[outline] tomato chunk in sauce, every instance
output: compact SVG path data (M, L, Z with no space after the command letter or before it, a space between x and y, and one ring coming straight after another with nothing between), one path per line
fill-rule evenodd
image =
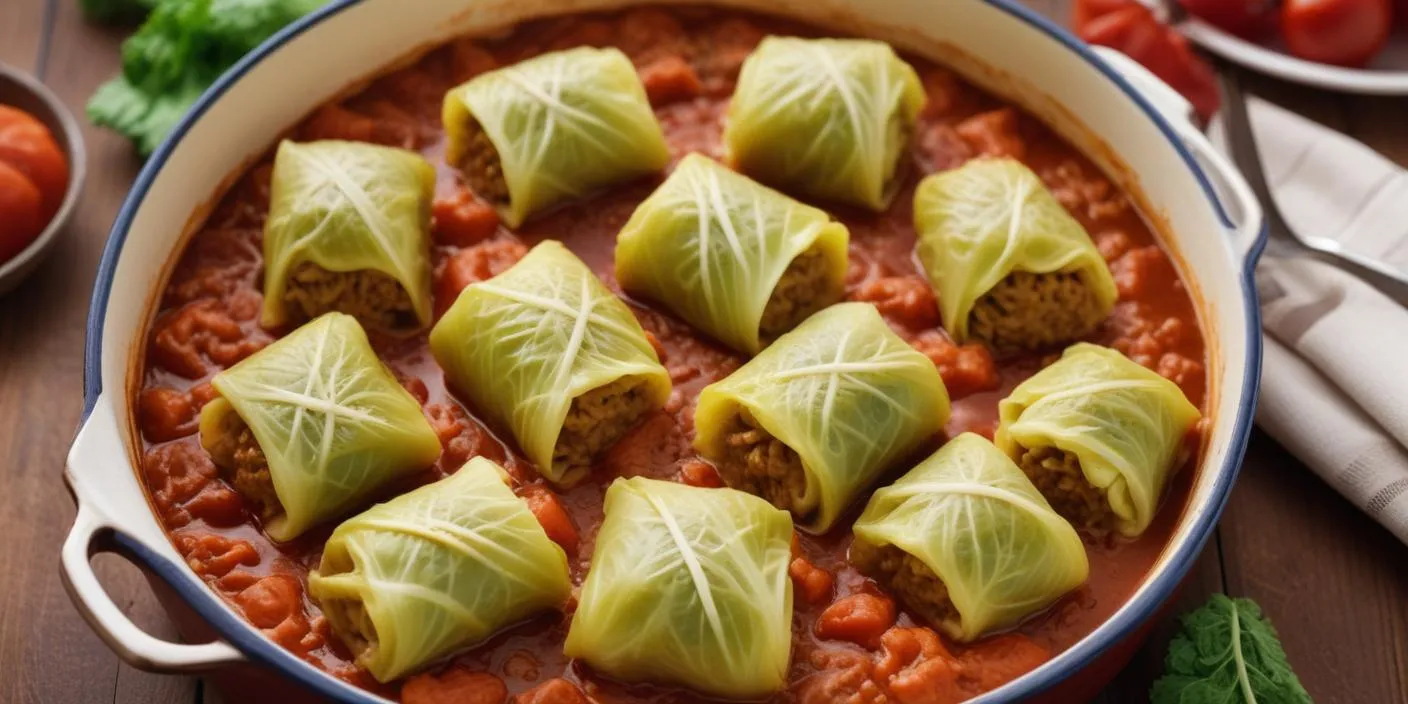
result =
M409 704L463 703L579 704L590 699L628 702L695 701L696 695L667 687L613 683L562 657L566 621L556 614L534 619L403 682L380 685L355 664L306 593L307 573L316 565L331 525L284 545L270 542L240 495L223 481L196 438L199 409L213 397L209 379L288 331L259 328L260 236L269 205L270 152L226 193L178 259L148 329L143 382L133 403L145 444L143 474L153 506L192 569L270 639L337 676ZM349 139L422 150L439 171L433 215L435 308L442 313L465 287L501 273L547 236L560 239L615 288L611 262L615 235L658 178L621 186L563 206L512 231L441 162L439 99L447 89L475 75L550 50L586 44L621 47L635 65L676 159L692 151L720 157L722 121L740 65L766 34L820 35L814 29L767 17L680 7L539 20L493 40L459 39L371 83L362 93L314 111L294 133L300 139ZM919 177L986 155L1016 157L1031 167L1091 234L1114 274L1120 297L1114 312L1092 338L1173 380L1201 407L1206 389L1205 348L1191 299L1172 261L1126 195L1083 156L1028 114L985 93L942 66L906 56L919 72L928 95L892 207L878 215L824 204L852 232L846 299L873 303L896 332L935 362L954 402L947 436L970 430L992 436L998 402L1011 388L1052 360L1056 351L997 359L981 344L956 345L941 328L938 303L913 255L912 195ZM1127 599L1164 546L1185 500L1193 471L1180 471L1153 526L1137 540L1086 541L1092 576L1087 584L1014 630L965 645L949 642L847 564L848 523L826 536L797 535L789 571L796 595L790 684L775 700L820 704L844 701L947 704L990 690L1027 672L1089 633ZM470 457L483 455L502 463L550 537L568 552L574 583L580 584L590 563L605 487L615 477L641 474L701 486L721 486L719 474L692 451L694 398L705 385L726 375L744 361L660 309L628 300L670 372L675 389L669 403L604 455L588 483L560 494L546 487L513 447L446 388L423 335L398 339L372 335L374 348L421 404L443 445L442 459L403 489L453 472Z

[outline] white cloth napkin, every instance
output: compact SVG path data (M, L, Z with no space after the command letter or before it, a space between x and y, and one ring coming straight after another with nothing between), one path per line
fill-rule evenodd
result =
M1357 506L1408 544L1408 310L1360 279L1335 266L1304 257L1266 255L1257 271L1266 341L1258 424ZM1287 223L1302 236L1327 238L1368 257L1408 269L1408 173L1357 141L1261 100L1248 97L1248 111L1271 190Z

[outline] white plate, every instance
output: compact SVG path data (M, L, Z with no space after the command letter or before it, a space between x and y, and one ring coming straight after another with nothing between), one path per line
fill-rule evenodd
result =
M1238 64L1289 81L1327 89L1355 93L1385 95L1408 95L1408 34L1396 30L1384 50L1367 68L1355 69L1332 66L1298 58L1287 52L1278 39L1259 44L1240 38L1199 20L1190 18L1177 24L1177 29L1191 40L1208 50Z

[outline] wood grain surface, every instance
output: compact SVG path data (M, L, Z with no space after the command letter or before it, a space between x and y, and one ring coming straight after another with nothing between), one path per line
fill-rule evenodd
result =
M62 464L80 414L84 320L100 250L112 220L140 165L120 137L88 127L89 171L82 204L53 254L28 281L0 301L0 527L0 702L19 704L193 704L203 697L196 679L145 674L120 663L88 628L70 604L57 576L57 551L74 513L61 480ZM1199 605L1214 591L1255 598L1278 626L1291 661L1316 702L1352 704L1408 703L1408 549L1346 502L1273 441L1257 431L1222 523L1170 610L1131 664L1097 701L1106 704L1146 701L1150 682L1160 674L1166 643L1176 629L1175 615ZM0 0L0 61L37 73L78 115L97 84L116 72L121 31L85 25L73 0ZM1408 100L1337 95L1256 77L1248 82L1254 92L1360 139L1399 162L1408 165ZM173 637L172 629L139 572L115 557L99 556L97 571L117 603L155 635ZM1069 0L1027 0L1038 9L1064 20Z

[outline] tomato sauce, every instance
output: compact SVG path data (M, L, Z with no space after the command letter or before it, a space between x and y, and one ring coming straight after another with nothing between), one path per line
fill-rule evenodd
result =
M222 481L195 434L199 408L212 397L209 378L288 331L260 329L261 232L268 208L272 151L232 186L186 247L166 285L148 335L144 375L135 408L145 445L142 467L153 507L193 570L275 642L336 676L411 704L428 702L448 692L474 702L576 702L583 692L597 699L632 702L698 700L682 689L614 683L561 655L569 614L550 614L517 626L405 683L380 685L354 664L306 593L307 572L317 564L331 525L286 544L271 543L240 496ZM1174 266L1128 198L1085 158L1034 118L964 82L946 68L909 56L929 94L895 203L880 214L820 203L851 229L847 299L874 302L893 329L936 362L952 396L954 413L944 435L971 430L992 437L998 400L1060 352L995 359L981 345L954 345L940 327L938 305L913 255L912 195L919 177L981 155L1014 156L1032 167L1094 238L1119 284L1119 304L1092 340L1115 348L1178 383L1195 405L1204 405L1206 352L1192 302ZM466 285L499 273L544 237L559 238L616 289L611 258L616 232L661 179L628 184L553 211L512 232L443 165L439 105L445 90L486 70L550 50L585 44L620 47L637 65L676 160L693 150L721 158L721 121L741 62L767 33L817 35L815 30L766 17L686 8L550 19L527 24L503 39L454 41L339 103L323 107L292 131L295 139L351 138L419 150L438 166L434 259L436 311L443 311ZM1176 475L1155 524L1138 540L1088 540L1090 582L1015 630L966 646L947 641L896 606L880 588L847 565L849 531L863 498L829 536L798 535L791 572L796 586L792 683L777 701L958 701L1016 678L1091 632L1129 597L1169 540L1194 475L1191 464ZM572 581L580 586L590 561L605 488L616 476L641 475L718 486L718 475L691 450L694 398L705 385L726 375L744 361L661 310L626 298L657 346L675 384L670 402L604 455L586 484L561 494L549 490L504 434L496 433L449 391L422 334L405 340L371 335L378 353L422 404L445 449L437 464L389 493L399 493L455 470L470 456L485 455L505 465L555 537L571 544Z

